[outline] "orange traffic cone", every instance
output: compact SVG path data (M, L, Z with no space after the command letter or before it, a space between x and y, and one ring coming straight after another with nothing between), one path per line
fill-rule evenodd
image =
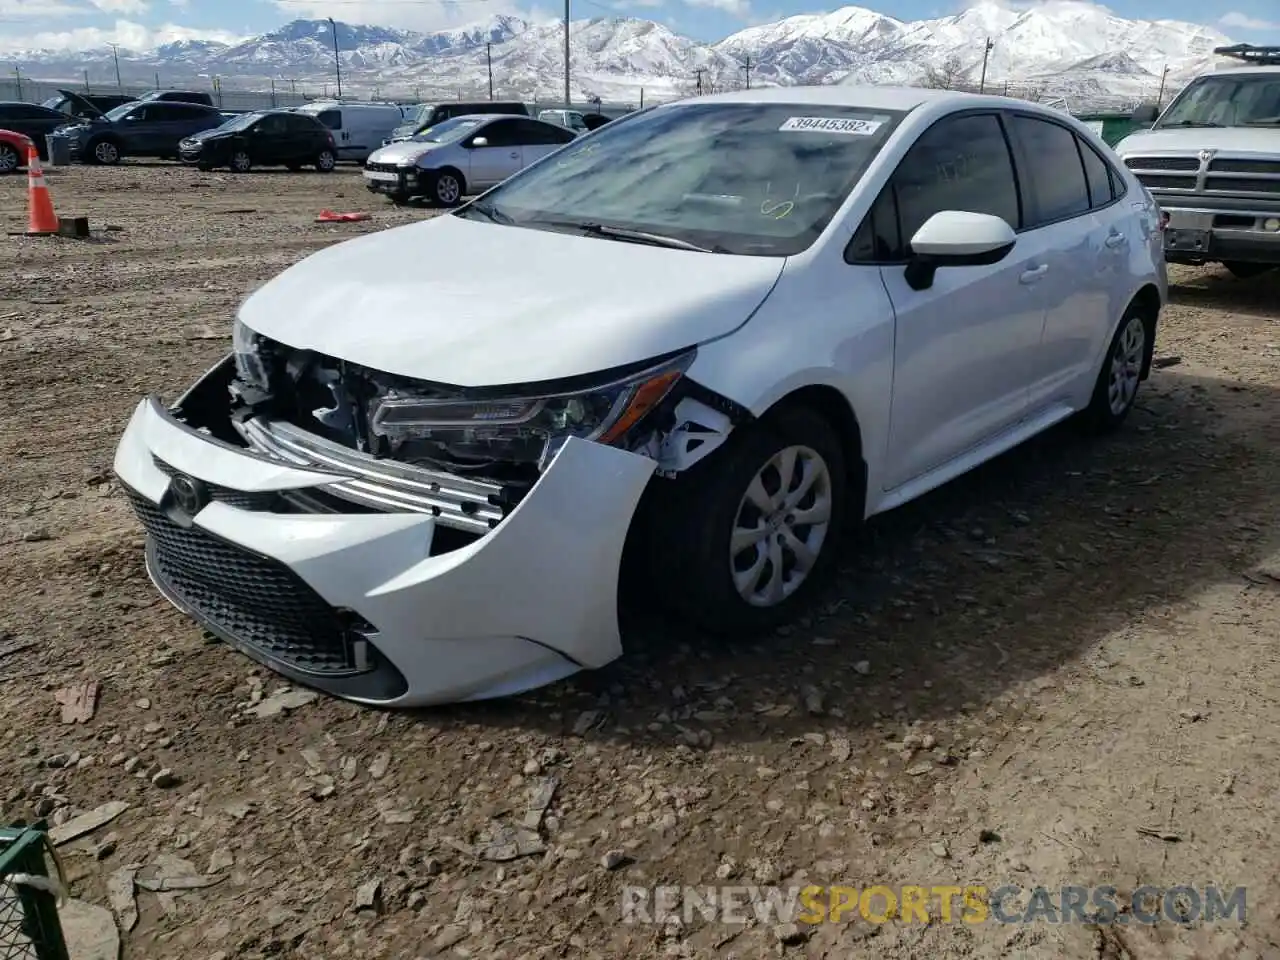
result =
M50 194L45 182L37 150L33 145L29 150L28 159L29 185L29 223L27 236L41 236L59 233L59 222L54 210Z

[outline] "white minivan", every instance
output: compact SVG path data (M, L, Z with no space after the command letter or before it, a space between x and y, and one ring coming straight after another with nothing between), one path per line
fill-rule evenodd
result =
M333 133L339 160L363 163L404 120L404 111L399 105L387 103L357 103L342 101L315 101L296 108L296 112L313 116Z
M1100 139L1072 116L1024 101L935 90L834 86L755 89L658 105L574 139L455 211L333 245L283 271L240 306L229 353L175 403L141 400L119 445L114 468L147 532L146 565L160 592L225 641L292 679L362 703L403 706L504 696L606 664L624 653L617 612L623 579L709 630L741 638L798 615L835 561L843 527L904 504L1069 417L1100 431L1121 426L1148 373L1166 286L1160 209ZM572 269L573 283L546 282Z

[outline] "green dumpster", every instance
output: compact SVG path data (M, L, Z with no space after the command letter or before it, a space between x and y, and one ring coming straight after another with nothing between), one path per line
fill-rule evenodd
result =
M1148 127L1150 125L1134 120L1130 113L1094 113L1076 115L1078 119L1090 126L1108 145L1113 147L1131 133Z

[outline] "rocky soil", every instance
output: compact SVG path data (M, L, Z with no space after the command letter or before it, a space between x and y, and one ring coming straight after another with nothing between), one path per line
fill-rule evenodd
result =
M1262 958L1280 953L1280 656L1280 275L1239 282L1219 269L1177 269L1156 352L1162 360L1124 431L1100 443L1061 429L873 525L849 546L841 575L809 618L763 642L717 643L640 609L630 617L625 658L606 669L509 701L410 713L380 713L296 691L203 634L158 597L143 572L141 535L110 475L114 444L139 396L156 390L169 399L228 348L229 321L240 298L284 267L331 242L430 215L369 198L355 173L221 175L131 164L115 170L55 169L47 174L59 214L91 216L92 241L0 239L0 823L46 816L67 838L60 848L73 897L114 913L125 958L260 958L811 957ZM1248 924L1125 926L843 922L839 924L621 924L620 891L629 884L853 884L1175 884L1248 886ZM25 179L0 179L0 219L8 231L24 227ZM373 221L332 227L312 222L322 208L372 211Z

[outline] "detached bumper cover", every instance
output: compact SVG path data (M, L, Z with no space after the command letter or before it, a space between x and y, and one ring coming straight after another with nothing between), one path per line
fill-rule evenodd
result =
M140 402L118 446L114 466L148 532L148 571L166 597L235 647L294 680L355 701L392 706L426 705L508 695L606 664L622 653L617 618L617 589L622 550L635 509L655 466L646 458L586 441L569 440L530 492L492 531L452 551L431 553L438 520L419 513L275 513L241 507L258 501L233 494L304 490L351 480L347 475L301 468L221 443L175 421L154 398ZM221 492L192 514L185 514L171 485L177 475L201 481Z

